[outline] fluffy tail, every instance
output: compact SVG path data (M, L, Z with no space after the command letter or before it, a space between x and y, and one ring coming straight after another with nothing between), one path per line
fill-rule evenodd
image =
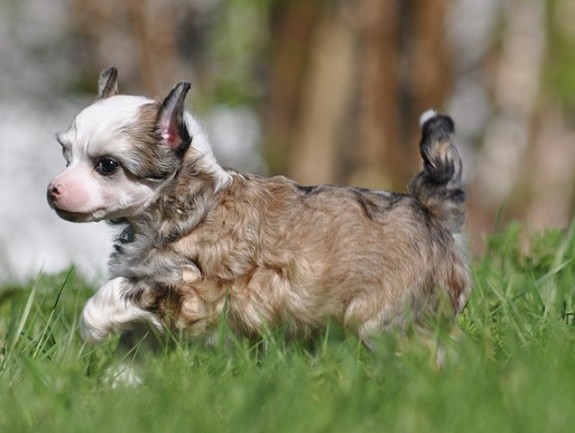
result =
M465 194L462 188L462 162L457 150L453 143L454 121L448 116L430 110L423 113L420 119L422 130L422 136L420 144L420 150L424 163L423 170L411 180L408 187L410 194L426 207L437 219L447 226L452 233L459 233L462 229L465 217Z

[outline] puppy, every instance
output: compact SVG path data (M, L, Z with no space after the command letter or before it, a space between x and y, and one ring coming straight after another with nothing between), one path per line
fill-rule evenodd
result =
M429 111L421 117L422 133L420 148L424 169L409 182L408 194L329 185L302 186L284 177L265 177L240 173L219 166L197 121L183 107L190 85L184 81L176 85L162 102L143 97L118 94L116 68L104 70L99 79L97 100L78 114L69 129L57 136L68 167L50 182L47 193L48 202L61 218L74 222L108 220L119 228L109 263L110 280L86 303L81 319L81 333L86 340L100 341L112 332L130 328L135 322L148 322L159 328L185 329L192 335L213 336L222 320L238 335L257 336L269 327L282 326L290 333L306 335L326 324L328 319L337 321L368 343L373 336L394 329L404 329L429 313L437 313L442 298L446 298L453 316L461 311L470 288L470 282L463 230L465 211L461 176L462 162L452 141L455 126L450 117Z

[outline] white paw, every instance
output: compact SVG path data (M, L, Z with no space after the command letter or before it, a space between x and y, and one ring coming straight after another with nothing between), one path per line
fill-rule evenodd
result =
M121 278L117 278L112 280L100 288L93 297L89 299L84 308L81 316L79 325L82 338L87 341L96 342L102 341L107 336L111 333L127 328L132 322L149 322L161 331L162 329L162 324L160 320L156 315L137 306L128 301L122 295L129 291L132 287L128 280Z
M106 370L104 378L105 382L109 384L113 388L135 388L140 386L144 383L135 365L128 362L123 362L119 364L111 366Z

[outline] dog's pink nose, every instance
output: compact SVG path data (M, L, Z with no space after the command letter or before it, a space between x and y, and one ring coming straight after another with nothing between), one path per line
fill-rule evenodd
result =
M48 187L47 193L49 200L53 202L57 200L61 195L62 193L61 189L61 185L51 183Z

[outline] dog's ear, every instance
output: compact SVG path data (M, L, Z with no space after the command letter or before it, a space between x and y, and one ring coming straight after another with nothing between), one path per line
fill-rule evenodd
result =
M111 67L101 72L98 82L98 90L97 99L103 99L118 94L118 87L117 82L118 72L116 67Z
M190 88L190 83L186 82L180 82L174 87L163 101L158 112L158 129L162 137L167 144L172 149L179 155L185 153L192 141L184 120L184 103L186 95Z

